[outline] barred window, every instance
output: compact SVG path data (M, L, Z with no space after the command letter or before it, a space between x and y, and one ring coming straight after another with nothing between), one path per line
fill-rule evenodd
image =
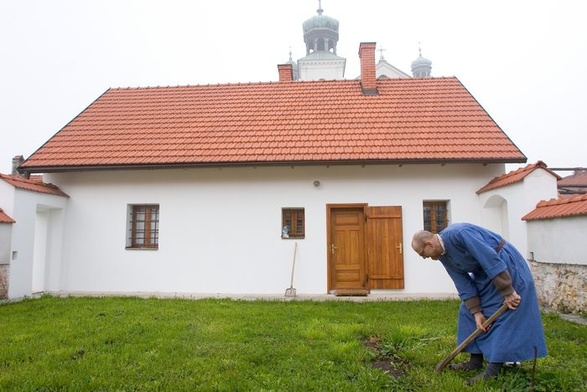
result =
M423 227L424 229L433 233L437 233L441 231L448 226L448 201L423 201L423 214L424 218Z
M158 249L159 235L159 205L128 205L128 225L127 248L138 249Z
M282 225L281 238L305 238L305 217L304 208L282 208Z

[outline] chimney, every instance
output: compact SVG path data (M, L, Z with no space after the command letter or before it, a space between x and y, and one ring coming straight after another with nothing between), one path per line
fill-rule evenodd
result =
M376 42L364 42L360 44L359 51L359 55L361 63L361 86L363 95L378 95L376 83L376 69L375 56Z
M293 68L292 64L279 64L278 67L279 77L279 81L282 82L289 82L293 81Z
M18 168L24 161L24 159L22 155L17 155L13 157L12 162L12 168L11 175L15 177L24 177L23 175L19 173Z

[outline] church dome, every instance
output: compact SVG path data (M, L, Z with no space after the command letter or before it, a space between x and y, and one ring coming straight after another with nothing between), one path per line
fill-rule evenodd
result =
M411 66L413 77L431 77L432 62L429 60L423 57L420 50L418 58L411 63Z
M429 60L425 58L420 55L418 58L411 63L412 68L422 66L431 66L432 62Z
M303 22L303 28L304 34L308 33L314 29L329 29L338 32L339 26L339 21L329 16L323 15L323 10L319 8L317 15Z
M314 52L326 52L336 54L336 47L339 37L339 21L329 16L323 15L323 10L320 5L317 11L318 14L307 20L302 24L304 35L304 41L306 44L306 54L308 55Z

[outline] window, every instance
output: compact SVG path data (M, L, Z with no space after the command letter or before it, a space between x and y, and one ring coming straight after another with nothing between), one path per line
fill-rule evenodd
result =
M448 202L444 201L424 201L423 204L424 226L423 224L424 229L433 233L437 233L439 232L448 226Z
M282 232L281 234L282 238L304 238L305 234L305 217L303 208L282 208Z
M128 205L128 227L127 248L142 249L158 249L159 231L159 205Z

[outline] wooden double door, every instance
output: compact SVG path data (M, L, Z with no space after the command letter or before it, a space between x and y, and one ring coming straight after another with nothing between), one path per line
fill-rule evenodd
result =
M365 204L332 204L327 206L328 276L328 291L341 290L400 289L404 288L402 218L401 206L386 206L372 207Z

